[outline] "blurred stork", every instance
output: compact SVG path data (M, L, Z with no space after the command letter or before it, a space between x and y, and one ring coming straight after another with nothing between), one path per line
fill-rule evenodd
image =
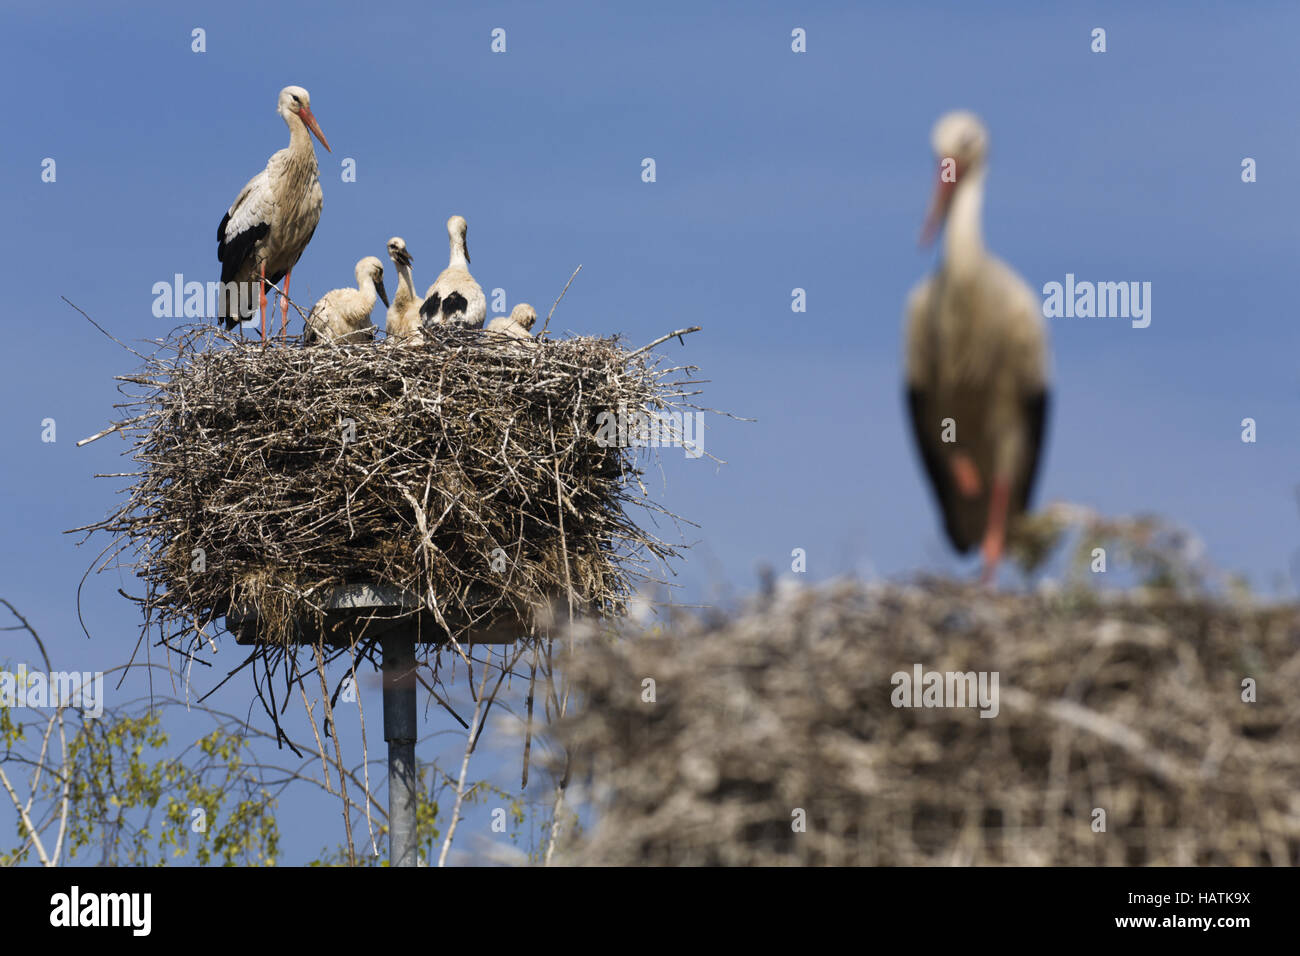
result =
M277 110L291 132L289 146L272 155L266 167L246 184L221 221L217 233L223 292L218 315L231 330L254 313L241 294L234 314L230 314L229 283L238 283L239 291L258 281L263 342L266 337L266 284L284 282L281 298L283 339L287 325L289 276L313 235L319 221L323 200L316 157L308 132L312 132L329 152L330 148L310 108L309 91L297 86L289 86L280 91Z
M906 303L906 395L917 447L942 512L948 539L961 554L981 542L984 583L992 583L1004 548L1008 524L1026 510L1032 494L1043 445L1049 399L1047 343L1039 298L1011 268L984 248L981 215L986 172L987 130L975 115L960 110L943 116L934 127L931 143L940 162L938 183L921 238L927 244L946 223L942 260L936 272L915 287Z
M377 297L388 307L389 303L383 284L383 268L379 258L368 256L357 262L355 269L357 289L343 288L327 292L313 307L308 317L303 341L306 345L321 342L327 344L373 341L374 329L369 318Z
M467 248L467 222L462 216L454 215L446 222L450 245L449 265L429 288L419 311L425 326L444 324L466 329L480 329L486 317L486 300L481 288L468 271L470 260Z

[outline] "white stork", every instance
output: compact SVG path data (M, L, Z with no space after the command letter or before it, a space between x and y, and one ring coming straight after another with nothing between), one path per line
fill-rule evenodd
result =
M927 244L946 222L942 260L936 272L916 286L907 301L905 337L907 399L916 442L943 515L946 532L953 546L963 554L981 542L984 583L991 583L1003 552L1008 524L1027 508L1035 481L1044 437L1049 397L1046 333L1038 297L1011 268L986 250L982 240L981 211L986 172L987 132L978 118L969 112L950 112L934 126L931 143L940 161L939 180L921 240Z
M310 240L319 221L323 200L316 157L307 131L313 132L327 150L331 150L311 110L308 90L291 85L280 91L277 110L290 130L290 145L272 155L265 169L247 183L221 221L217 233L223 290L248 288L248 284L258 282L263 341L266 336L266 283L285 281L281 298L282 339L287 325L289 276ZM232 315L227 292L222 292L219 316L230 330L253 314L251 306L241 295Z
M420 315L425 326L446 324L465 329L481 329L486 317L486 300L481 288L468 271L470 260L467 248L467 222L462 216L454 215L446 222L450 245L449 265L429 288L420 309Z
M405 344L419 344L423 342L422 322L420 315L421 300L416 296L411 269L412 258L403 239L399 237L392 237L387 244L388 252L397 269L398 275L398 285L386 315L386 334L390 340L400 340Z
M321 297L313 307L307 319L304 340L305 345L320 342L327 344L373 341L374 331L370 318L377 296L387 307L389 303L383 284L383 268L379 258L368 256L357 262L355 269L357 289L344 288L332 290Z
M509 316L498 316L490 320L486 328L486 334L489 338L500 337L515 340L527 340L531 343L535 341L530 331L538 318L532 306L526 303L518 303Z

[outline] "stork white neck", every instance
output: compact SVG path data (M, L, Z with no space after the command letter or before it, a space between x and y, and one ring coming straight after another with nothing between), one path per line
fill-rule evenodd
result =
M984 166L980 165L962 177L956 185L948 215L944 239L945 264L949 269L959 273L973 272L984 255L984 246L982 236L982 208L986 171Z
M357 278L358 289L362 294L364 303L366 304L367 312L373 308L378 296L376 283L372 275L368 274L359 274Z
M309 155L314 162L315 155L309 132L306 125L301 117L287 110L282 110L281 115L290 131L290 141L289 148L295 157L305 158Z
M450 238L450 245L449 268L457 268L468 271L468 259L465 239L462 237L454 236Z
M396 262L399 278L399 290L405 290L412 299L415 295L412 271L410 265L403 262Z

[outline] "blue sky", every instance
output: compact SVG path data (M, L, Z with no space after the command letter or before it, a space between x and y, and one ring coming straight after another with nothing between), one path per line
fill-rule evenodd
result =
M996 17L974 4L369 4L6 4L8 52L0 61L6 140L0 158L0 200L11 227L0 236L9 300L4 367L1 594L24 610L68 668L121 664L135 643L138 622L112 574L88 582L82 603L94 640L82 637L73 599L92 552L61 531L99 519L115 503L114 485L91 474L125 470L118 439L74 447L111 419L115 376L134 362L58 299L65 295L126 341L163 334L168 323L151 315L155 281L216 279L214 228L238 190L288 138L273 108L281 86L303 84L334 152L322 150L323 220L292 281L300 302L351 282L354 263L397 233L409 242L421 290L444 264L446 216L466 216L475 277L544 313L578 263L584 265L552 324L579 333L621 333L638 346L676 327L700 323L705 331L663 349L703 368L707 403L757 422L715 421L706 445L726 466L667 455L659 499L702 525L679 578L685 600L750 589L759 562L788 567L792 548L806 548L810 581L853 570L901 578L921 569L973 572L949 555L911 446L900 397L901 309L908 290L936 261L915 245L933 174L928 131L941 112L962 106L982 114L992 134L985 240L1036 288L1074 273L1079 279L1152 282L1151 327L1104 319L1051 320L1056 397L1039 499L1080 501L1110 515L1154 510L1199 532L1214 559L1266 591L1295 591L1289 566L1300 528L1297 504L1294 260L1298 248L1294 54L1300 11L1294 4L999 4ZM291 834L289 859L303 859L335 835L335 810L326 805ZM223 691L217 706L244 713L247 686ZM428 742L426 757L458 749L450 734ZM1242 418L1257 419L1258 443L1240 442ZM1090 52L1092 28L1107 29L1107 53ZM1241 182L1242 158L1257 160L1258 182ZM41 443L42 419L57 420L57 443ZM190 52L192 28L205 29L207 53ZM793 28L807 30L807 53L790 51ZM807 290L807 313L790 311L793 288ZM495 27L506 29L507 53L489 51ZM656 159L657 182L641 182L642 158ZM41 182L43 158L56 159L57 182ZM502 783L517 779L517 761L502 757ZM356 160L357 182L341 182L343 159Z

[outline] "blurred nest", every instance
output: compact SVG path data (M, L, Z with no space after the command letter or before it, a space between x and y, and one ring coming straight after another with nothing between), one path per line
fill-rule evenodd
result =
M961 585L873 586L843 581L814 590L788 589L728 619L687 617L668 625L668 633L612 642L594 634L567 664L587 706L560 728L563 743L586 760L584 772L595 785L596 827L569 852L569 861L592 864L803 865L1007 864L1012 865L1300 865L1300 725L1287 690L1300 680L1300 613L1296 608L1237 605L1172 595L990 594ZM977 708L906 708L892 706L893 675L919 665L929 672L999 672L998 713L983 719ZM1259 682L1259 703L1243 702L1243 680ZM646 678L653 679L656 702L645 702Z
M121 420L95 438L118 430L133 444L130 453L140 465L121 508L89 529L115 536L105 567L120 554L145 583L146 620L178 647L221 616L256 614L263 642L300 642L303 617L324 615L331 590L358 584L403 596L409 612L437 622L440 635L421 634L431 642L504 616L530 627L544 621L552 601L601 615L618 614L636 582L662 568L677 552L628 516L631 505L674 518L651 501L640 479L646 452L636 447L608 447L595 439L598 415L622 408L663 412L694 408L678 379L693 369L667 368L647 350L627 351L613 338L571 338L526 348L486 342L478 334L449 329L419 346L266 347L204 326L180 328L162 341L137 374L118 377L128 395Z

